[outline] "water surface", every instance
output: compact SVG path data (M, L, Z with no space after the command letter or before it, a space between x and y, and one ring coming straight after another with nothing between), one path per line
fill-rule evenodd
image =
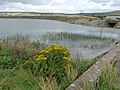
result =
M108 39L101 41L103 40L88 38L90 39L81 39L79 38L74 40L75 37L71 38L72 39L65 38L61 40L59 40L55 42L54 38L60 38L55 34L49 34L52 33L68 33L69 36L69 33L75 34L86 35L91 35L103 37L113 38L117 40L119 40L120 36L120 30L105 29L101 28L95 28L87 27L79 25L75 25L62 22L49 20L31 19L0 19L0 38L6 37L9 36L18 34L27 35L31 35L31 37L35 37L35 39L39 39L40 42L40 38L44 36L42 35L46 35L45 34L50 36L51 37L47 37L50 38L52 37L49 35L52 35L53 40L46 40L44 41L48 44L52 43L56 43L62 45L64 45L70 49L74 55L75 56L76 54L80 54L84 56L89 58L93 58L108 50L114 46L114 42L110 39L106 40Z

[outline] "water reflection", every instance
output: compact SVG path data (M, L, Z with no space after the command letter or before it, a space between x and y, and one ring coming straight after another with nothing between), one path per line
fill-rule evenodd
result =
M56 43L61 45L65 45L67 47L72 51L72 55L74 56L78 54L79 54L82 56L88 57L89 58L93 58L96 56L97 56L113 47L115 42L113 39L114 38L119 38L120 34L119 36L120 31L116 31L110 30L112 31L105 30L101 28L97 30L98 29L86 27L78 25L74 25L62 22L56 21L47 20L29 19L0 19L0 38L2 38L13 35L19 34L31 36L30 37L33 42L34 40L39 41L39 42L48 44L52 43Z

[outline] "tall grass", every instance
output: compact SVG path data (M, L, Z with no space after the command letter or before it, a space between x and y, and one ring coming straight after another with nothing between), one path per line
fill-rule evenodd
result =
M95 83L97 84L92 86L92 87L87 83L85 83L84 90L120 90L120 73L118 69L114 66L112 65L108 65L108 66L105 70L101 75L98 80L99 81Z
M71 48L77 47L80 48L96 49L102 49L106 47L110 47L114 44L115 40L110 38L97 36L93 35L88 35L73 33L64 32L56 33L51 33L47 32L49 33L43 34L36 36L37 39L43 42L50 43L55 43L59 44L67 42L71 42L71 46L72 44ZM70 45L66 45L69 46L70 48Z
M109 66L108 66L101 76L99 82L98 82L95 90L120 90L120 73L117 68L111 65Z
M74 64L74 68L69 74L68 72L66 79L65 77L61 84L60 85L54 77L49 78L45 78L37 76L34 76L31 72L27 71L26 71L20 67L19 69L14 69L14 72L13 69L0 69L0 90L29 90L27 89L32 90L65 90L65 88L66 88L80 75L90 67L95 61L94 59L93 61L87 60L84 60L80 61L75 61Z
M72 67L70 70L70 71L65 72L64 76L62 74L64 73L63 72L52 75L52 71L60 71L59 65L56 62L53 65L52 61L49 71L50 75L48 74L43 76L40 74L37 75L32 73L30 70L31 69L24 69L24 67L23 67L26 61L30 60L33 56L37 56L38 57L40 55L39 52L49 46L49 43L41 43L44 42L48 42L47 40L49 39L51 44L53 41L57 43L57 41L62 40L66 40L70 39L74 41L75 40L81 40L81 39L85 41L86 40L92 39L93 40L103 41L107 43L109 42L110 43L115 41L109 38L105 38L90 36L85 36L69 33L57 33L51 37L51 35L49 32L46 37L46 34L41 40L41 36L38 36L39 40L35 42L31 40L32 39L28 36L25 36L19 35L8 37L0 41L0 89L3 90L48 90L63 90L67 87L82 74L92 65L96 62L96 59L92 60L84 59L76 57L78 58L74 59L76 58L71 59L72 61L72 63L70 63ZM108 90L107 87L109 87L109 90L119 90L119 88L117 85L117 79L119 79L119 75L116 69L109 67L100 78L100 79L96 87L95 86L95 90ZM64 52L57 52L55 51L58 55L52 58L56 60L62 57L63 59L63 56L62 56ZM52 66L56 63L56 68L51 68ZM44 56L50 59L51 58L46 55L48 54L44 54ZM45 67L46 73L49 67L50 66L47 66L47 68ZM89 90L90 87L87 87L86 90ZM64 77L59 78L58 76L62 76L61 75ZM48 63L50 62L48 62L47 61L47 65L50 65ZM69 58L67 55L67 59L69 60ZM58 46L57 47L57 49L60 49ZM58 78L57 80L56 75ZM57 81L60 80L60 82ZM66 57L65 55L64 58ZM61 67L61 62L60 65ZM38 70L40 69L35 69Z
M70 59L68 50L62 46L62 47L57 46L54 48L47 48L45 48L49 46L45 44L41 44L40 42L31 42L29 38L28 37L24 37L20 35L16 35L18 36L12 36L8 38L4 39L1 40L0 45L0 88L2 90L63 90L67 87L78 77L85 71L93 64L97 61L95 60L91 60L78 58L76 59L73 58L71 63L70 63L72 67L69 71L69 69L66 70L66 66L68 63L68 62L65 64L60 62L60 60L63 61L67 60L69 61ZM34 74L31 72L31 68L27 69L24 68L24 64L30 60L34 61L35 61L36 64L32 63L32 67L33 66L36 68L32 68L33 71L36 70L35 72L38 74ZM43 62L45 65L45 66L38 62L36 63L37 59L39 62L38 57L41 61L41 58L37 56L41 56L40 52L44 53L44 54L41 54L45 56L44 59L46 60L46 57L49 61L43 61ZM39 73L39 70L41 70L41 66L44 67L45 71L43 70L42 69L43 74ZM65 67L64 71L59 67L63 65ZM49 53L47 50L49 49L50 50L50 54L52 55L46 54L47 53ZM53 74L57 71L59 73L55 74ZM52 58L51 60L50 60L51 56ZM39 67L35 66L38 65ZM35 57L35 58L32 57L36 56ZM49 73L47 72L48 70L49 72ZM42 51L45 51L45 53L44 52Z

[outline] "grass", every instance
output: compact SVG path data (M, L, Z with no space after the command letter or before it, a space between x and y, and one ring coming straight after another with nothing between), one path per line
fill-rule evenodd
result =
M18 36L12 36L2 40L0 43L0 90L64 90L75 80L82 74L92 65L96 62L96 59L91 60L87 59L78 58L80 57L71 59L72 61L70 64L73 67L67 71L63 68L62 70L60 66L62 65L61 62L57 63L56 60L62 60L63 56L62 54L62 53L67 50L65 49L61 51L57 51L57 55L55 52L52 59L50 59L52 56L48 56L48 54L44 53L45 57L49 58L49 60L53 60L54 58L55 62L51 61L49 62L48 60L47 64L43 61L42 61L44 65L41 64L41 61L36 63L36 64L29 64L31 65L35 67L36 68L30 68L31 66L27 69L24 68L24 64L28 61L34 56L37 56L37 59L39 55L38 53L43 50L48 53L49 52L44 50L48 50L48 48L46 49L44 49L50 45L47 45L37 41L37 42L31 41L29 37L24 37L20 35L16 35ZM94 90L119 90L120 88L118 85L120 80L120 74L113 66L109 66L101 76L95 88L91 90ZM79 38L87 39L91 38L94 39L94 38L101 41L107 40L107 38L92 37L90 36L87 37L81 36L74 34L64 34L60 35L64 37L61 38L72 38L76 39ZM42 71L44 73L40 75L39 70L41 70L42 69L36 66L41 66L46 68ZM33 74L31 71L31 69L36 72L38 74ZM92 89L91 88L86 86L86 90L90 90ZM66 54L68 55L63 57L68 57L66 58L69 59L69 54ZM56 71L59 72L56 74L52 74ZM58 45L57 48L58 49L62 50L60 49ZM49 71L49 75L47 71L47 69ZM57 67L52 67L52 66L56 66ZM32 63L35 61L33 59L33 61ZM64 65L67 65L68 63L67 63ZM49 65L51 66L46 66ZM60 75L60 79L59 77Z
M60 44L61 41L61 43L70 42L71 44L72 45L67 45L65 46L74 47L72 48L76 47L80 48L95 49L102 49L106 47L111 47L115 41L115 39L104 37L92 35L88 35L73 33L62 32L60 33L49 33L48 31L48 33L41 35L37 36L36 38L41 41L43 42L50 43L56 43Z
M75 61L73 67L74 65L74 68L71 73L68 74L68 75L61 84L57 83L56 79L51 77L52 78L48 78L44 79L43 77L34 76L32 73L21 68L12 70L13 69L0 69L0 90L63 90L67 87L80 75L85 71L94 63L95 63L95 60L92 61L88 60L83 60L79 61Z
M0 69L0 78L1 76L0 81L0 90L40 90L38 85L36 81L36 78L30 73L28 73L21 69L15 71L9 70Z
M45 55L45 59L47 57L49 61L41 61L41 60L36 61L31 57L37 56L37 59L39 55L38 53L43 50L44 51L45 51L45 48L49 46L48 45L42 44L39 42L31 42L28 37L24 37L20 35L16 35L18 36L12 36L2 40L0 43L0 90L63 90L67 87L78 77L83 73L92 65L96 62L96 59L92 60L77 58L76 60L75 58L71 59L73 61L69 63L70 64L72 68L68 69L64 68L62 67L68 65L68 62L64 62L62 66L61 62L66 56L69 61L69 54L65 54L65 56L63 57L63 53L67 51L68 50L63 47L59 48L59 46L56 46L56 47L52 49L53 51L51 52L55 52L54 54L51 53L51 55L55 55L56 56L51 57L47 54L43 54L41 55ZM32 60L32 66L34 66L32 69L31 66L27 68L26 70L24 66L27 61ZM55 48L58 50L62 50L62 51L54 51ZM43 74L40 73L42 68L45 70L42 70ZM37 73L35 73L35 74L31 72L31 70ZM60 63L56 62L57 59L59 62ZM57 71L57 72L55 75L54 73ZM64 69L61 69L61 67L63 68ZM48 48L46 49L47 51L48 49ZM60 49L63 48L63 49L64 50ZM54 60L56 61L54 62L53 62ZM49 73L47 72L48 70L49 72ZM38 68L37 66L38 64Z
M28 71L27 72L21 68L12 70L10 69L0 69L0 90L65 90L65 88L71 84L75 79L90 67L95 61L96 60L91 61L85 60L85 59L80 61L76 60L73 65L75 69L73 70L71 74L68 75L68 76L63 83L59 85L55 79L56 78L47 78L46 80L42 77L35 76L33 75ZM99 79L99 81L96 85L96 87L92 88L92 90L120 90L120 72L115 68L117 67L115 67L111 65L112 66L107 67L105 71L102 74ZM86 90L91 90L91 88L92 87L87 86L83 89Z
M109 66L108 66L106 70L105 70L101 76L99 81L97 85L95 90L120 90L120 73L117 68L111 65Z
M118 69L116 67L112 65L108 65L108 66L101 75L98 80L99 81L95 83L97 84L91 87L90 85L89 87L89 84L85 84L84 89L85 90L120 90L120 73Z

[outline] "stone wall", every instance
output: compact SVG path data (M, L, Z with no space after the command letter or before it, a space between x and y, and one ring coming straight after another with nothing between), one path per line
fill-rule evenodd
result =
M90 86L88 87L91 87L96 84L96 83L99 79L100 76L107 67L109 65L116 62L118 60L120 60L120 44L119 42L116 46L109 51L107 52L109 53L107 53L98 61L92 66L83 74L76 80L67 88L65 89L68 90L84 90L84 88L86 84Z

